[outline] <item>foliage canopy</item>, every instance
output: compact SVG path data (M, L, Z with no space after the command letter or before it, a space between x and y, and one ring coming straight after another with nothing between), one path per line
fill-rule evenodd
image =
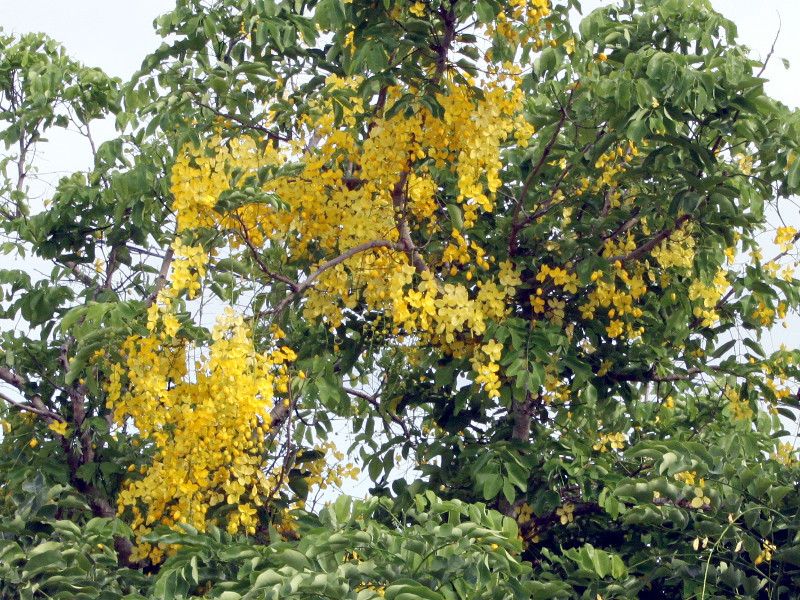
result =
M765 96L760 65L736 41L736 28L702 0L627 0L579 18L576 0L445 0L365 2L361 0L181 0L155 23L166 41L127 84L73 61L43 35L0 36L0 136L5 144L1 210L5 255L48 265L47 270L1 269L5 328L0 339L3 432L0 460L0 594L24 598L306 598L428 600L497 598L791 598L800 585L799 459L784 427L796 419L799 351L762 349L762 337L799 307L798 287L792 197L800 188L798 113ZM93 147L94 166L62 180L44 202L28 189L49 130L76 127ZM121 135L95 148L90 123L113 115ZM330 494L348 478L371 482L366 501Z

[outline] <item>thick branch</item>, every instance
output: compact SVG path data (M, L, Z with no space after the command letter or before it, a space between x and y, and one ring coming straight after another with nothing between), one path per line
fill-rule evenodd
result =
M328 261L319 266L313 273L302 282L298 283L291 282L294 287L292 292L281 300L270 312L277 314L281 312L294 298L303 294L324 272L341 263L364 251L377 248L388 248L398 250L402 250L397 244L388 240L373 240L359 245Z
M149 307L156 299L159 293L165 287L170 266L174 256L174 252L171 247L170 249L168 249L163 258L161 267L152 292L145 298L145 304Z
M512 407L511 414L513 421L512 439L528 442L530 438L530 425L535 405L535 399L529 391L525 400L521 401L512 401Z
M516 401L512 399L512 404L509 416L512 418L513 424L512 434L511 438L527 444L530 439L530 425L536 401L536 399L529 391L523 401ZM512 518L515 516L515 507L506 498L504 494L499 497L498 508L505 515Z
M448 55L456 36L456 19L453 6L456 2L452 2L449 9L442 8L439 13L442 18L444 25L444 30L441 42L431 49L436 52L436 66L434 74L431 80L434 85L438 84L447 68L448 64Z
M0 391L0 399L17 409L41 416L48 420L61 422L65 422L65 419L61 416L51 411L15 401Z
M411 234L405 214L406 210L406 186L410 172L409 170L404 170L395 184L392 191L391 195L395 216L396 226L399 236L400 249L407 254L409 260L416 270L420 274L429 270L429 268L420 255L416 246L411 238Z

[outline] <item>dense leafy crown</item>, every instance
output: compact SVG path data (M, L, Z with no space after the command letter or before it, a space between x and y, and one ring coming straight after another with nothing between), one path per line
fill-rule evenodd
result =
M11 258L33 257L42 268L0 270L6 323L0 342L3 422L0 509L0 596L29 598L305 598L431 600L497 598L791 598L800 584L799 461L786 426L796 418L799 351L762 349L761 338L799 308L792 198L800 188L798 114L764 95L760 64L736 40L736 28L702 0L627 0L580 17L577 1L515 0L382 0L181 0L155 23L166 41L127 84L69 60L57 44L41 35L0 36L0 96L3 251ZM35 190L36 154L51 129L77 127L94 150L94 167L63 179L43 200ZM90 123L115 115L121 136L95 148ZM336 498L346 478L370 483L366 501Z

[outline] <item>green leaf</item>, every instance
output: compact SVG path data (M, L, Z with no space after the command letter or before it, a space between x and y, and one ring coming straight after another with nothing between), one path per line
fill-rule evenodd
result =
M796 160L788 167L787 180L787 186L791 194L792 193L796 193L800 184L800 160Z
M503 478L498 474L492 475L485 478L483 485L483 499L488 501L493 499L498 495L504 484Z
M455 204L448 204L446 207L454 230L463 231L463 221L462 214L461 210L459 206Z

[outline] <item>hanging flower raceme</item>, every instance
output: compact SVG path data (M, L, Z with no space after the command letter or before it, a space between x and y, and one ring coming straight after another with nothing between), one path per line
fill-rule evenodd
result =
M265 443L272 423L270 411L276 394L288 389L288 363L296 358L289 348L277 346L266 352L256 352L250 332L241 316L228 309L218 319L208 348L200 349L170 335L157 335L156 330L164 319L151 319L149 326L153 335L146 337L131 336L122 347L125 362L114 366L108 389L108 404L119 426L133 425L141 437L153 444L155 451L152 464L144 470L144 478L128 481L118 498L119 510L131 510L133 528L139 537L147 533L154 524L188 523L203 531L209 519L224 524L230 532L243 531L253 533L258 521L257 510L281 483L268 470L268 448ZM160 550L140 542L137 550L139 558L160 559ZM236 507L211 516L209 512L219 505ZM190 354L197 358L190 364Z

